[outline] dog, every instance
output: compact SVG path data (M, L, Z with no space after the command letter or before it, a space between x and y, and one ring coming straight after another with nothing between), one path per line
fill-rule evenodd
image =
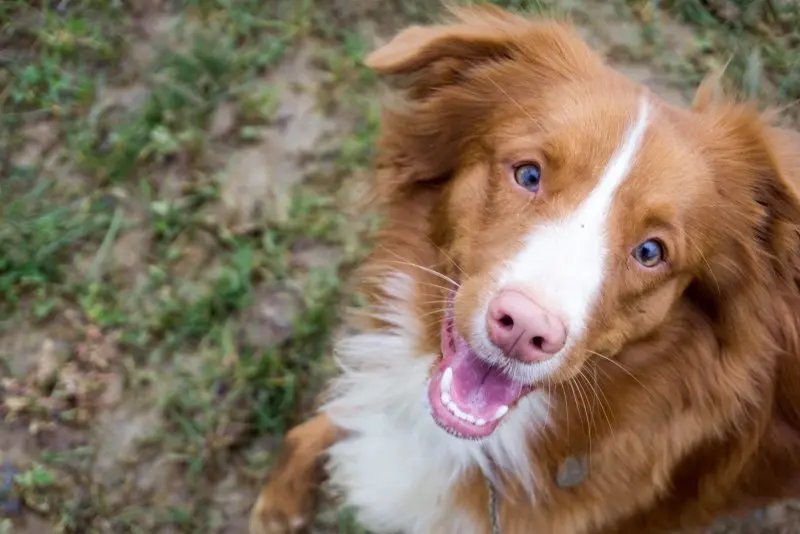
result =
M564 20L524 17L490 6L453 9L454 18L438 25L408 27L370 55L365 63L380 75L403 75L405 102L384 112L373 181L374 204L385 219L376 244L358 276L368 305L351 320L356 330L335 345L342 372L332 380L318 414L287 432L282 451L251 513L250 534L295 532L310 522L317 488L327 478L357 512L358 521L372 532L486 534L621 534L700 531L716 519L800 494L800 140L800 135L778 127L755 104L721 95L714 75L701 84L689 109L676 107L609 67Z

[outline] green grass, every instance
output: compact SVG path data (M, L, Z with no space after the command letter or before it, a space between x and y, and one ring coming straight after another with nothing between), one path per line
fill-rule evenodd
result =
M697 32L699 61L691 62L684 72L695 80L700 80L711 67L721 67L727 63L726 76L732 87L745 96L759 98L773 105L791 103L800 99L800 62L797 51L800 40L800 6L795 2L732 0L716 4L719 8L714 8L711 4L697 0L668 0L662 5L680 20L693 26Z
M71 313L85 329L93 325L112 338L126 359L121 368L130 395L150 395L162 422L149 433L140 453L169 457L197 487L188 508L170 506L153 513L155 524L132 509L61 498L60 488L78 484L82 478L69 472L75 458L57 462L50 458L52 484L43 485L34 464L16 483L27 505L60 517L63 532L92 532L102 517L131 531L169 523L190 533L208 530L208 517L192 508L210 497L200 481L222 477L237 453L261 436L283 433L315 386L339 303L340 276L355 257L343 257L326 267L306 269L293 264L292 248L301 241L340 247L350 240L348 223L324 193L302 183L292 191L288 220L239 235L213 215L220 199L219 164L211 161L216 150L232 150L255 141L249 133L273 124L280 95L263 81L288 51L314 28L312 4L285 2L273 7L261 2L186 2L172 6L178 23L145 70L138 71L125 63L137 14L88 2L71 2L65 12L34 8L23 2L3 3L2 30L2 144L12 154L27 148L21 135L34 121L48 121L57 139L32 161L2 160L2 168L9 178L0 185L0 306L8 335L21 324L48 325ZM252 346L242 341L237 316L253 305L260 287L291 287L299 296L290 337L272 346ZM366 45L352 32L323 52L337 84L369 85L374 81L358 63ZM341 142L348 146L334 169L335 180L368 164L368 149L375 126L374 114ZM115 267L118 242L134 231L147 236L135 283ZM100 97L109 83L139 84L145 96L136 106L109 111ZM222 140L211 140L207 131L213 113L223 104L233 106L236 117L233 133ZM187 271L180 266L189 248L200 249L209 267ZM176 193L165 194L165 179L181 180ZM65 170L75 177L74 184L58 180Z
M232 476L252 495L271 460L271 445L306 410L331 366L327 349L343 303L342 283L367 248L373 220L348 212L347 184L368 171L378 127L377 79L360 63L372 47L372 31L387 32L410 21L428 20L435 11L430 0L389 1L336 11L315 0L175 0L148 12L136 12L124 2L89 0L38 3L14 0L0 4L0 332L8 340L35 330L67 345L60 363L86 392L75 393L66 379L43 385L34 375L12 376L11 362L0 362L0 398L25 400L14 409L0 402L5 432L25 434L31 429L53 438L17 466L16 489L27 507L50 519L60 533L153 532L162 527L191 533L215 532L222 519L216 487ZM286 191L286 217L267 215L243 230L221 215L226 165L248 148L261 146L264 129L281 129L283 94L270 73L304 47L312 49L314 98L336 121L336 138L313 149L305 178ZM800 97L798 55L788 51L798 25L777 28L772 36L753 31L753 23L736 25L711 18L701 2L667 2L670 12L695 25L708 55L719 59L733 49L732 75L742 79L754 45L762 52L758 70L775 83L781 102ZM104 424L101 416L118 409L157 415L123 464L128 486L113 491L94 480ZM289 333L256 343L245 328L255 312L278 295L289 294ZM182 483L166 500L152 492L132 489L148 467L164 461ZM116 407L99 406L93 386L110 380L118 377L124 387ZM508 0L492 2L522 11L550 8L554 2ZM361 532L345 509L328 526L336 532ZM157 33L149 59L141 59L142 29ZM218 136L210 131L221 109L228 109L231 124ZM334 250L317 265L303 260L303 249ZM694 82L701 69L688 57L683 75ZM91 357L107 343L114 349L100 364ZM0 520L0 534L9 530L8 521Z

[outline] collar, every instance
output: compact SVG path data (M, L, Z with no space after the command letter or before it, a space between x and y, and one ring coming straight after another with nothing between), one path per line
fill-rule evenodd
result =
M495 486L489 478L485 478L488 489L489 495L488 508L489 506L489 514L492 534L501 534L501 530L500 525L498 509L497 490Z
M570 456L563 461L556 475L556 481L559 487L564 488L569 488L579 484L588 476L588 468L586 460L583 456ZM492 534L502 534L499 516L499 507L497 495L497 489L489 477L484 476L487 486L489 495L488 504L488 508Z

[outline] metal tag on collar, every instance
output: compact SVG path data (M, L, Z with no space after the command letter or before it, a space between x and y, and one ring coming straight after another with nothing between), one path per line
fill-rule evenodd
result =
M559 487L564 488L569 488L575 486L583 481L588 476L588 467L585 458L581 456L569 456L560 466L556 476L556 481Z

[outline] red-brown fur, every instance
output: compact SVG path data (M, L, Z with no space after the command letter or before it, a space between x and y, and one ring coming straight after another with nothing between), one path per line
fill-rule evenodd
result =
M550 414L550 428L531 443L537 504L532 505L512 473L505 480L509 493L499 506L503 532L636 534L702 527L718 517L800 494L800 208L796 188L800 183L800 134L771 127L752 105L715 96L709 84L702 86L690 111L658 101L655 122L659 135L644 147L638 173L620 193L631 207L613 216L614 238L626 244L643 217L676 222L665 238L676 242L672 268L652 277L624 267L612 272L604 302L594 314L587 338L603 357L576 357L547 386L563 408ZM407 75L408 106L385 114L374 189L385 221L374 253L364 266L363 289L376 303L383 297L376 275L403 270L420 283L416 297L418 312L434 318L441 280L403 263L408 262L469 279L456 304L456 322L465 324L491 262L508 251L535 219L506 217L521 210L527 200L493 184L508 163L535 156L536 134L522 129L520 118L546 116L549 126L564 121L564 133L548 137L546 173L567 193L542 204L536 217L569 210L586 194L578 178L606 160L625 125L608 119L601 111L634 104L641 88L606 66L564 23L524 20L496 9L459 10L457 24L408 29L367 60L378 73ZM286 493L289 481L308 489L319 481L316 460L332 442L333 429L324 414L293 430L294 451L274 474L253 517L252 534L288 531L285 524L270 523L308 508L312 491ZM458 503L488 530L487 489L478 470L458 480ZM574 488L562 489L553 482L560 463L570 455L582 455L589 461L590 477ZM428 333L419 343L420 353L439 347L439 323L431 320ZM608 130L609 147L589 143L581 137L595 127ZM292 495L291 503L275 505L275 494ZM571 102L570 113L561 112L566 101ZM314 444L301 449L298 439Z

